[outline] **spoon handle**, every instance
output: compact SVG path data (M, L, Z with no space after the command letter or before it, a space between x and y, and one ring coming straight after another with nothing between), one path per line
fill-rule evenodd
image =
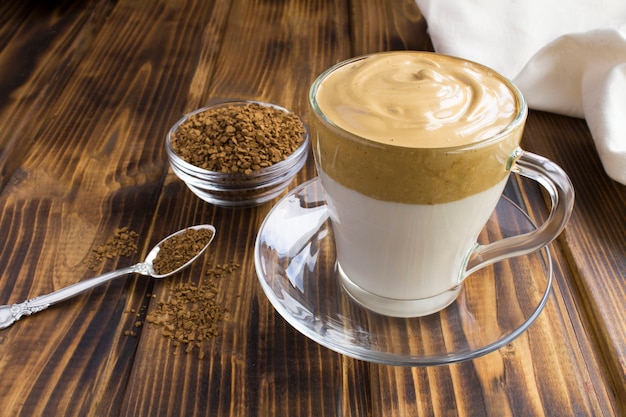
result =
M18 304L0 306L0 329L7 328L25 315L31 315L47 308L52 305L73 297L83 292L103 284L115 278L131 273L135 273L148 274L147 267L143 262L132 266L127 267L76 283L45 295L38 296Z

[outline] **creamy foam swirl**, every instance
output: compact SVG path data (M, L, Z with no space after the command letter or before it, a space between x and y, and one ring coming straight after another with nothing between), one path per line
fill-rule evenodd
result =
M352 133L374 141L407 147L434 148L468 144L488 138L504 130L511 122L519 110L517 101L507 82L492 71L482 66L443 55L406 52L395 52L372 55L337 69L322 82L317 93L317 102L321 111L338 126Z

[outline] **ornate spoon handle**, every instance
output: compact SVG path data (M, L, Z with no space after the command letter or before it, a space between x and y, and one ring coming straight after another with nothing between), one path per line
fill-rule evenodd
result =
M58 303L90 289L103 284L115 278L131 273L139 273L145 275L149 273L146 264L141 263L79 282L45 295L38 296L18 304L0 306L0 329L4 329L10 326L24 316L28 316L43 310L54 304Z

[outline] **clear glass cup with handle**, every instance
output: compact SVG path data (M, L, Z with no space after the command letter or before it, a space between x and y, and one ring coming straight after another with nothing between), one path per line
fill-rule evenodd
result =
M326 70L314 81L309 93L309 103L312 111L311 138L316 165L324 191L335 236L339 280L350 296L365 307L382 314L400 317L418 317L440 311L455 300L465 279L474 271L500 260L533 252L547 245L560 234L569 219L574 201L573 187L566 173L552 161L521 149L520 143L528 110L523 96L511 82L491 69L470 61L429 52L397 51L380 53L349 59ZM549 218L534 231L482 245L475 242L500 198L510 173L534 179L547 190L552 202Z

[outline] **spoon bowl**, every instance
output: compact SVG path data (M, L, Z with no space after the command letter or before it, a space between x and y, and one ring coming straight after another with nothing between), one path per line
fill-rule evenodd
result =
M33 298L18 304L0 306L0 329L5 329L24 316L33 314L43 310L52 305L68 299L88 290L103 284L116 278L131 273L135 273L160 279L170 276L186 268L205 252L215 236L216 231L213 225L196 225L178 231L163 239L151 249L143 262L76 283L48 294ZM160 274L155 271L154 262L165 243L191 230L207 230L211 233L207 242L195 252L181 265Z
M216 230L214 226L210 225L196 225L178 231L166 237L153 247L147 255L143 263L147 268L144 275L148 275L154 278L161 279L172 275L186 268L205 252L215 236ZM166 273L162 274L157 273L154 269L154 261L158 255L164 243L178 236L185 234L189 230L207 230L211 232L211 236L207 243L193 256L188 259L184 264Z

